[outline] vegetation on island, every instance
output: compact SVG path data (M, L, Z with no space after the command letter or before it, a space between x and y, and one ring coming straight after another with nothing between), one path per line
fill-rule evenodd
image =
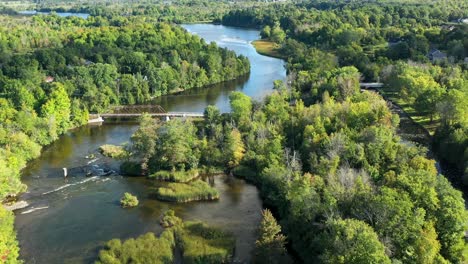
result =
M167 228L180 225L182 222L182 220L176 216L175 217L175 212L172 210L167 210L163 215L160 221L160 225L165 228Z
M119 146L107 144L106 144L99 147L99 150L102 155L113 158L120 159L124 158L128 156L128 154L125 150L123 146Z
M201 201L206 200L210 201L219 199L219 195L218 191L203 180L198 179L187 183L168 183L168 184L158 188L156 191L156 197L161 200L165 201L176 202L182 202Z
M135 239L129 239L123 242L118 239L113 239L106 243L105 249L100 251L96 264L127 263L133 262L137 263L172 264L175 259L174 252L176 248L182 253L183 263L191 264L200 263L228 263L232 258L235 245L235 240L232 234L227 233L217 228L210 227L203 223L199 222L184 222L179 218L173 215L173 211L165 212L164 219L170 218L171 225L166 228L158 238L152 233L148 233Z
M177 229L175 233L178 244L182 252L183 259L183 263L191 264L202 263L212 264L223 263L229 263L233 256L235 245L235 239L233 235L222 231L216 228L210 227L203 223L199 222L184 222L183 228Z
M148 176L151 180L152 179L160 181L167 181L181 183L187 183L199 177L199 174L198 169L191 169L187 171L170 171L164 170L158 171Z
M104 249L99 252L98 260L94 264L141 263L168 264L174 263L174 248L176 244L174 233L171 229L165 229L159 237L156 237L154 233L148 233L135 239L129 239L123 242L119 239L113 239L107 242Z
M136 196L132 195L131 193L125 192L123 197L121 198L120 202L121 206L125 208L128 207L134 207L138 206L139 202Z

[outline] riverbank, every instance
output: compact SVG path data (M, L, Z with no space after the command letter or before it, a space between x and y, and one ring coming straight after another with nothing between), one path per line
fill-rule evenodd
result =
M256 50L259 54L275 58L284 59L286 57L279 52L279 48L277 44L271 41L267 40L260 39L258 40L252 41L251 43Z

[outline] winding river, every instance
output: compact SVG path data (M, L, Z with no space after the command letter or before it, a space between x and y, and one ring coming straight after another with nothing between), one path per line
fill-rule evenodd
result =
M234 233L237 239L235 258L241 262L248 262L256 236L255 231L261 218L261 202L258 191L255 187L239 179L224 175L206 179L220 191L220 200L213 202L197 202L185 204L176 204L157 201L153 198L154 183L142 177L123 177L119 175L86 177L83 168L118 170L119 163L96 154L99 146L103 144L120 144L128 141L130 136L137 128L136 124L128 123L105 123L100 126L86 126L70 131L45 149L40 157L28 164L23 173L23 181L28 187L28 191L19 198L28 202L30 206L16 211L16 227L21 248L21 257L27 264L42 263L92 263L105 242L113 238L125 239L138 236L149 231L159 233L163 230L159 225L159 220L162 213L170 207L185 220L201 220L209 224ZM209 104L217 105L223 112L229 111L228 95L231 91L239 90L256 99L260 100L272 91L272 81L285 78L286 74L283 60L258 55L250 42L259 38L259 31L206 24L183 25L189 32L199 35L208 42L215 41L219 45L249 57L252 69L250 75L235 81L219 84L209 88L191 90L178 95L166 96L155 101L169 111L202 111ZM122 209L118 202L124 192L130 192L137 195L141 205L132 209ZM69 176L64 180L62 167L67 167ZM95 153L93 158L85 157Z

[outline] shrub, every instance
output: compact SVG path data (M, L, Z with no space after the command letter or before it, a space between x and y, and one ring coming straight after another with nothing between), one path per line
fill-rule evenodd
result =
M134 207L138 205L139 203L137 197L127 192L126 192L122 198L121 198L120 202L123 208L124 207Z
M199 173L197 169L191 169L187 171L172 171L162 170L150 175L149 178L162 181L169 181L174 182L185 183L190 181L198 177Z
M1 204L0 207L0 263L18 263L19 250L18 243L16 239L16 234L14 230L14 216L12 212L5 210Z
M153 233L148 233L139 237L136 239L131 239L127 240L123 243L118 239L113 239L106 243L105 249L100 251L96 264L134 263L143 263L166 264L174 263L174 258L173 251L175 244L174 234L172 230L165 230L158 239Z
M162 226L165 228L167 228L180 225L182 222L182 220L176 216L175 217L175 213L173 210L169 210L165 212L160 222L161 226Z
M229 263L234 251L235 245L235 240L233 236L218 229L210 227L200 222L185 222L183 228L176 229L176 240L182 252L183 258L183 263L189 264L196 263L202 263L207 264L214 263Z
M207 183L201 180L197 180L189 183L170 183L166 185L168 186L158 188L156 195L158 199L166 201L177 202L185 202L205 200L214 200L219 199L219 195L218 191Z

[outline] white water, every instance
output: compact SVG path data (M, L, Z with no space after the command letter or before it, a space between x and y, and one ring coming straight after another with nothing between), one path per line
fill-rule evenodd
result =
M87 178L81 181L74 183L66 184L50 191L48 191L42 194L44 195L56 192L69 187L85 183L90 181L94 181L98 179L100 177L98 176L92 176L94 177Z

